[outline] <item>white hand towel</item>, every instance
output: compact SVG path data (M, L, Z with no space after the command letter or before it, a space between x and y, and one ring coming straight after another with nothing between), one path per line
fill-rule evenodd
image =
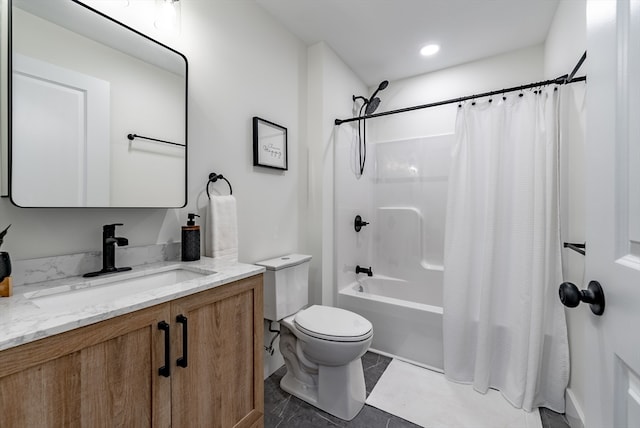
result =
M205 243L205 255L209 257L218 258L233 261L238 261L238 255L237 219L236 206L236 200L234 196L216 196L212 195L209 202L206 223L207 229Z

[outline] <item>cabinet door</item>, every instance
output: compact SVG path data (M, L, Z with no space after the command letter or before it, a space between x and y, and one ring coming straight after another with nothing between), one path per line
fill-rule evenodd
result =
M174 428L187 427L263 427L264 402L263 397L263 307L262 274L253 277L225 285L174 301L171 307L173 321L179 316L187 317L187 367L177 367L172 375L172 420ZM175 340L172 345L176 355L180 357L184 354L183 343L183 330L179 327L174 335Z
M158 323L163 320L169 321L169 303L146 309L0 352L0 427L170 427L170 378L160 377L157 369L164 364L164 333L158 329Z

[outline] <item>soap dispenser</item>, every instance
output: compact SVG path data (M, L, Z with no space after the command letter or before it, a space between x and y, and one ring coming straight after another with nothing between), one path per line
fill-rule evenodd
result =
M200 259L200 226L195 224L195 217L200 217L200 216L189 212L187 225L182 227L182 261L195 261Z

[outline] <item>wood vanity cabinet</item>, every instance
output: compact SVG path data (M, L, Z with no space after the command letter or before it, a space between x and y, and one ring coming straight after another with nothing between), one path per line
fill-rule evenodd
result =
M170 319L169 305L159 305L0 352L0 427L54 427L150 426L152 421L169 426L171 409L161 404L169 402L171 391L170 379L158 376L157 369L164 361L163 337L157 326L160 321Z
M246 427L263 426L263 313L262 274L234 285L217 288L215 293L198 293L174 301L171 306L172 320L184 315L188 321L187 368L177 367L172 374L172 417L173 427ZM173 347L179 357L183 355L183 333L181 329L174 336Z
M262 427L264 422L262 350L263 346L263 309L262 274L172 301L33 342L0 352L0 427L222 427ZM158 328L163 321L170 326L170 377L161 376L159 369L165 365L166 338L164 330ZM186 364L177 362L186 356Z

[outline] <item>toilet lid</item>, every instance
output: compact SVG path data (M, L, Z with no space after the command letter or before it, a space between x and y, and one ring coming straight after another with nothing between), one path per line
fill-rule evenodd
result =
M339 308L324 306L314 305L299 312L295 316L294 322L297 328L307 334L314 337L327 340L347 342L348 341L361 341L366 339L372 335L372 324L365 318L355 313Z
M312 257L310 255L296 254L290 254L283 256L279 257L254 263L254 264L265 267L268 270L272 271L276 271L294 266L310 261Z

